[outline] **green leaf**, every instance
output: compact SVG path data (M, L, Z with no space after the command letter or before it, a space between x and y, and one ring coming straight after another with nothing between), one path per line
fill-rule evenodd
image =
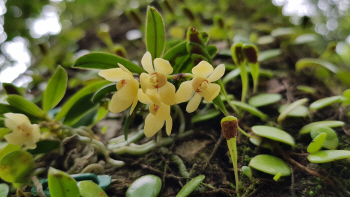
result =
M314 138L313 139L313 140L309 145L307 148L307 152L312 153L316 152L322 148L323 144L325 141L327 134L323 132L324 133L321 133Z
M22 146L20 145L7 144L5 147L0 150L0 160L6 155L9 153L20 150Z
M333 96L331 97L323 98L316 101L310 104L310 109L312 110L316 110L321 109L327 106L337 102L341 102L342 96Z
M300 132L299 130L299 135L307 134L311 132L312 129L320 127L337 127L344 126L345 124L344 122L340 121L334 121L330 120L332 121L323 121L315 122L308 124L301 128Z
M188 54L186 49L187 41L184 41L176 45L172 48L170 49L164 54L163 59L170 61L168 62L173 62L178 57L180 57Z
M220 95L218 95L212 102L220 109L223 114L228 115L226 108L222 100L221 99Z
M311 154L307 157L310 162L315 163L324 163L331 162L337 160L343 159L350 158L350 151L344 150L325 150L323 151L319 151Z
M222 81L224 84L225 84L232 80L240 75L240 70L241 69L237 68L231 71L227 74L225 76Z
M116 85L115 83L112 83L108 84L102 87L98 90L95 93L92 97L92 102L95 103L99 102L100 101L108 95L106 94L108 94L112 92L116 92L117 90Z
M338 137L335 131L332 129L328 127L317 127L312 129L310 134L312 139L315 139L318 135L322 133L326 133L326 135L327 135L323 144L322 147L333 150L337 148L339 142Z
M282 99L282 96L279 94L270 94L266 93L264 94L260 94L250 98L248 102L249 104L250 105L254 107L259 107L269 105L273 103L277 102Z
M9 193L9 186L5 183L1 183L0 186L0 197L7 197Z
M96 52L94 53L90 53L78 58L72 67L74 68L89 69L96 69L100 70L104 69L119 68L118 63L120 63L121 64L131 72L141 74L139 73L145 72L142 68L135 64L130 61L123 58L112 54Z
M146 175L137 179L131 184L126 193L126 197L157 197L162 187L162 181L158 176L152 175Z
M97 184L93 182L88 180L89 181L81 181L78 183L78 187L80 192L80 196L83 197L108 197L104 190L97 185Z
M200 175L192 179L185 185L183 187L176 196L177 197L185 197L191 194L199 185L205 178L205 175Z
M211 62L211 57L206 49L202 46L196 43L192 42L188 42L186 46L187 48L188 53L193 54L201 55L206 58L209 62L210 64Z
M260 171L273 175L278 175L276 174L281 173L281 176L290 176L291 172L290 167L281 159L274 156L264 154L260 154L250 160L249 166Z
M258 117L262 120L266 120L268 117L268 116L256 108L252 106L242 102L236 101L231 101L232 104L252 114L253 115L257 116Z
M1 123L2 125L1 121L5 120L1 118L0 117L0 142L4 137L5 135L11 132L11 129L7 128L1 128L1 127L5 127L4 123L4 121L2 126Z
M297 86L297 89L306 93L314 94L316 92L315 88L308 86L301 85Z
M164 23L162 18L158 11L153 7L148 6L148 12L147 10L146 32L146 45L147 49L151 54L152 55L152 59L158 58L162 56L165 46L165 34Z
M211 119L219 115L220 113L220 111L213 109L215 110L210 110L205 112L205 114L200 114L202 113L196 114L196 115L192 117L191 122L192 124L203 121Z
M349 105L350 103L350 89L348 89L344 91L343 94L342 101L343 103L341 104L345 105Z
M14 113L21 111L12 106L2 103L0 103L0 117L4 117L4 114L7 113L11 112Z
M60 112L56 115L55 120L58 121L60 120L67 115L68 112L77 101L83 97L87 95L92 94L102 87L110 83L109 81L99 81L95 83L93 83L87 86L80 90L71 97L63 106Z
M296 63L295 68L296 66L296 71L299 71L306 67L311 66L320 66L325 68L330 71L334 73L337 73L338 71L338 67L333 64L325 60L320 59L308 58L304 58L302 59L301 59L297 62Z
M274 127L266 126L254 126L250 129L257 135L263 137L280 142L290 145L293 147L294 147L295 143L294 138L288 133L282 130L278 129Z
M34 116L40 118L44 119L45 117L45 112L36 105L33 103L27 100L23 97L18 95L9 95L7 98L8 103L13 107L18 109L23 112Z
M218 52L218 48L214 45L209 45L207 46L206 47L206 48L211 58L215 57L215 56Z
M270 149L272 152L274 148L272 144L264 141L265 142L262 142L262 138L258 136L254 136L254 138L249 138L249 141L253 144L259 147L264 147L262 148Z
M309 109L305 106L302 105L298 106L292 110L287 114L287 117L306 117L308 115L309 111ZM291 104L284 104L286 105L281 105L278 109L279 113L281 113Z
M23 96L21 89L14 85L10 83L3 83L2 85L7 95L16 94L14 95L19 95Z
M287 117L288 114L299 106L300 106L307 102L309 100L306 98L302 99L296 101L289 105L283 110L282 110L280 115L279 116L277 120L279 124L281 124L283 120Z
M316 41L318 37L318 35L313 33L307 33L305 34L300 35L294 40L293 44L297 45L300 44L304 44Z
M27 150L29 153L34 154L38 154L47 153L51 151L59 148L60 146L60 141L54 140L42 140L36 143L37 147L35 149L31 149Z
M50 167L48 174L48 184L51 196L54 197L78 197L80 196L79 189L75 180L66 173L62 171Z
M8 182L17 183L25 183L29 181L30 176L28 176L32 171L33 170L35 165L33 157L31 154L25 151L15 151L7 154L1 159L0 164L0 177L4 180Z
M93 95L94 94L89 94L80 98L73 104L67 113L63 123L70 126L74 125L76 123L91 112L96 108L98 104L94 104L91 99ZM95 114L91 115L94 116L95 116ZM92 119L92 122L90 121L92 124L93 120Z
M66 91L68 79L67 73L66 73L65 69L60 66L59 66L56 71L50 79L44 93L43 104L43 108L45 112L47 112L58 104L64 96Z

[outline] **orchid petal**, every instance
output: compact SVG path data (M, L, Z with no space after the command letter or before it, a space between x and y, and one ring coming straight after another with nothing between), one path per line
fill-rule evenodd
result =
M216 84L214 84L210 83L209 85L208 83L208 88L204 91L200 93L199 94L204 97L205 101L208 102L212 101L213 100L217 97L220 91L220 85Z
M162 102L161 101L160 95L159 94L157 90L158 89L148 89L146 93L146 94L150 99L152 102L153 103L157 105L158 106L160 106Z
M140 102L144 104L152 104L152 102L150 98L141 90L143 89L139 89L138 92L138 93L137 97Z
M221 65L217 66L207 79L210 82L216 81L222 77L224 75L225 71L225 65L223 64L219 64Z
M209 74L210 75L213 71L213 69L212 65L205 61L201 61L200 63L195 66L192 70L193 75L196 77L202 77L207 78Z
M132 114L138 102L138 97L135 97L132 104L130 112L130 116ZM141 90L141 92L142 92L142 91Z
M191 98L195 92L191 84L191 81L186 81L182 83L181 84L178 90L175 95L175 97L176 103L180 103L185 102L191 99Z
M137 97L138 89L138 82L134 79L130 79L132 80L129 80L127 84L126 84L119 90L113 95L110 103L109 110L114 113L118 113L125 110L126 109L132 104L135 97Z
M166 120L166 132L168 136L171 134L172 128L173 123L172 118L170 118Z
M99 73L99 75L109 81L113 81L114 82L119 81L123 79L130 79L134 77L129 73L124 71L120 68L112 68L114 69L101 70Z
M157 118L153 114L149 113L146 118L145 121L144 133L146 137L150 137L154 135L156 133L162 128L164 124L164 120L161 120Z
M163 87L158 89L159 94L162 102L168 105L174 105L176 103L175 92L175 87L172 83L168 82L163 86Z
M164 121L169 118L171 118L170 113L170 106L163 103L159 106L159 107L156 114L156 118L157 118Z
M149 79L150 75L145 73L141 73L140 78L141 87L143 92L146 93L146 90L149 89Z
M29 123L30 125L30 121L27 116L26 116L22 114L10 113L6 113L4 114L5 118L5 126L13 131L17 129L17 126L22 124L23 123Z
M150 74L154 73L154 69L152 63L152 58L151 53L147 51L144 55L141 60L142 67Z
M118 63L119 66L123 71L129 73L132 77L132 74L127 68L122 65L123 64Z
M171 74L173 71L173 69L169 62L169 61L159 58L156 58L154 61L155 72L157 72L167 75Z
M191 113L195 111L198 107L201 101L202 97L202 96L197 93L192 97L192 98L187 105L186 110L189 113Z
M4 137L8 142L9 143L15 145L23 145L27 139L23 136L21 131L19 130L14 130L13 132L4 136Z

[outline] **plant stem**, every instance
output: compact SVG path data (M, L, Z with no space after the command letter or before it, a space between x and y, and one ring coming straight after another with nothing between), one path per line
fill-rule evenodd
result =
M237 194L238 192L238 177L237 160L237 151L236 142L236 138L232 138L228 140L227 141L227 142L233 165L235 175L236 189Z
M239 127L238 128L239 132L240 132L244 135L249 138L255 138L255 137L247 133L242 129Z
M248 79L246 67L245 63L240 66L239 65L240 70L240 74L242 82L242 95L241 102L243 102L244 104L245 101L248 89Z

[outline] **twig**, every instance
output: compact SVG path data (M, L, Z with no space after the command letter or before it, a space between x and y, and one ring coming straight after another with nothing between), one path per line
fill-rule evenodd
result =
M219 139L216 143L212 152L208 159L207 158L206 164L203 169L203 170L207 168L208 164L209 164L211 159L212 159L215 154L217 150L224 138L222 134L221 134Z

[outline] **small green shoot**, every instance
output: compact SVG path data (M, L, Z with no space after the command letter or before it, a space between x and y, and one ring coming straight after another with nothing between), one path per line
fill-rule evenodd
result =
M335 131L332 129L328 127L316 127L318 128L313 128L310 133L312 139L315 139L318 135L322 133L326 133L326 137L324 142L322 146L323 147L327 149L333 150L337 148L339 141L338 137Z
M253 178L251 169L247 166L243 166L242 169L242 171L251 181Z
M312 142L311 142L307 148L307 152L312 153L319 151L322 147L324 142L325 142L325 141L327 134L323 132L324 133L321 133L314 138Z
M191 194L199 185L205 178L205 175L200 175L192 179L185 185L184 186L179 192L176 196L177 197L185 197Z

